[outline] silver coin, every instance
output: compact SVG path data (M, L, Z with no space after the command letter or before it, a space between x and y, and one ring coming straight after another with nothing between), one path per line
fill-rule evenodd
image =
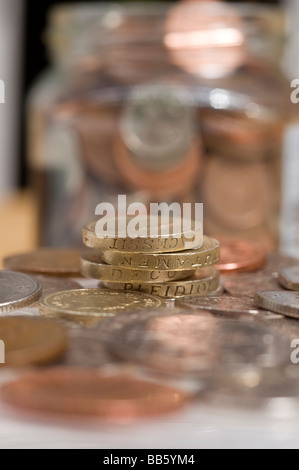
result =
M187 306L195 310L204 309L218 315L222 315L228 318L237 318L255 320L269 322L273 322L283 320L283 316L264 311L256 307L253 299L249 297L236 297L225 295L220 296L189 297L175 303L179 306Z
M176 164L184 155L189 146L191 140L194 133L193 124L193 109L191 105L191 99L185 90L179 87L171 87L163 85L151 85L153 86L138 87L132 92L125 107L121 121L120 127L123 140L126 146L138 160L139 165L151 170L163 170Z
M280 271L278 276L278 280L281 285L287 289L297 291L299 291L299 267L298 265L296 266L292 266L285 268Z
M285 315L290 317L299 318L299 293L295 292L285 291L281 292L277 291L262 291L257 293L254 300L256 305L264 309L268 310Z
M0 312L8 312L31 305L40 298L42 290L39 281L33 277L29 276L30 275L9 271L0 271Z
M285 338L275 334L260 325L244 322L218 319L214 317L202 317L195 314L185 315L178 315L155 317L125 325L114 338L109 346L112 351L121 357L136 363L142 364L144 367L165 373L193 376L242 367L251 364L263 367L275 366L286 362L289 358L289 343Z

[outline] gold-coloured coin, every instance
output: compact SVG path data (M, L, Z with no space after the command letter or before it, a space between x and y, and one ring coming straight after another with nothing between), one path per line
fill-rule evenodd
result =
M144 282L148 283L165 282L190 278L195 272L195 270L177 271L161 271L139 270L109 265L102 262L102 256L96 252L88 255L81 256L80 263L81 274L86 277L97 279L108 282L122 283L131 282Z
M137 283L126 283L122 284L110 283L105 283L106 287L117 289L117 288L127 292L136 291L145 293L164 298L176 298L188 296L204 296L216 291L219 287L219 272L212 268L203 268L203 269L196 271L196 273L191 279L179 281L173 281L162 283L149 284Z
M58 317L63 319L76 321L85 325L90 326L96 323L103 317L112 316L126 312L141 311L149 309L154 310L164 305L163 301L153 296L142 293L134 292L121 292L117 290L101 289L79 289L55 293L42 298L40 312L42 315Z
M177 232L173 226L168 227L170 233L157 236L150 236L150 218L146 216L146 228L141 236L136 238L124 237L125 238L118 237L113 233L106 233L105 238L98 237L96 233L96 227L97 221L87 224L83 229L83 241L86 246L103 251L112 250L116 250L124 252L149 253L161 253L182 251L201 247L203 242L203 234L202 225L194 230L192 234L188 230ZM123 218L125 225L129 219ZM161 223L158 228L161 230Z
M220 256L220 243L215 239L205 236L204 235L202 248L174 253L169 253L155 254L122 252L114 250L107 251L103 253L103 261L109 264L134 269L143 269L152 271L157 270L164 271L168 270L177 271L182 271L201 268L211 266L219 262Z
M52 320L22 316L10 316L8 317L0 317L0 338L4 344L5 361L4 366L23 366L28 365L49 363L63 355L67 348L68 342L67 335L64 328L59 324Z

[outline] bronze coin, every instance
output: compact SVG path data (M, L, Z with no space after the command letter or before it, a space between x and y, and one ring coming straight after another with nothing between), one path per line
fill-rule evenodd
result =
M269 176L263 162L245 162L225 159L221 156L210 156L207 161L206 170L206 176L203 183L203 200L206 206L209 217L217 221L221 226L231 230L236 230L240 231L253 229L261 225L265 220L268 208L268 194L265 190L269 184L268 180Z
M1 392L2 399L8 404L28 410L52 414L75 415L100 418L104 420L116 423L127 423L143 418L148 418L176 411L182 408L188 402L188 395L170 387L136 379L125 375L104 375L94 369L84 369L62 368L39 372L16 380L3 386Z
M201 149L199 145L193 143L188 151L182 156L182 160L178 164L166 171L150 171L137 166L119 135L115 141L115 156L116 164L125 184L131 189L145 191L153 197L162 199L172 197L186 193L186 187L190 187L195 181L198 176L201 162Z
M76 282L72 280L65 277L60 276L60 277L45 275L41 275L35 274L34 277L39 281L42 288L42 292L43 296L44 296L61 291L71 290L76 289L80 289L81 286Z
M265 264L267 257L265 250L262 247L255 243L241 240L237 240L223 237L218 237L221 247L220 262L215 267L222 272L226 274L231 273L246 272L256 270Z
M224 287L227 292L233 296L239 296L254 297L257 292L261 290L282 290L279 285L277 281L274 277L270 275L257 272L249 274L245 273L237 276L230 276L224 282Z
M52 320L21 316L10 316L8 317L0 317L0 339L4 342L5 352L5 366L22 366L34 364L40 364L49 363L63 355L67 348L68 343L66 331L60 324Z
M111 106L101 109L96 103L93 109L87 106L82 110L75 124L82 150L82 154L87 166L99 179L107 181L112 184L121 184L121 179L116 166L115 167L113 152L113 138L117 131L120 111L118 107Z
M233 318L254 320L268 323L272 322L281 321L284 317L281 315L277 315L267 311L257 308L253 298L247 297L236 297L225 295L218 296L194 297L187 297L177 302L176 305L181 308L184 307L188 307L197 311L203 309L217 315L233 319Z
M266 263L259 271L259 273L263 273L266 274L271 275L276 278L278 278L279 274L280 271L285 268L298 265L298 259L293 258L288 256L280 255L282 254L274 252L268 254Z
M3 264L7 269L24 272L36 273L60 276L81 276L80 273L79 257L82 251L82 250L58 248L43 248L38 250L8 257L4 259Z
M114 337L110 345L111 351L123 358L141 364L147 368L161 371L165 373L196 376L203 373L207 374L221 370L229 370L251 364L262 366L278 365L285 362L287 353L289 359L289 345L285 343L285 338L273 333L263 325L255 323L237 321L213 317L203 317L190 312L190 314L155 317L130 323L124 326Z

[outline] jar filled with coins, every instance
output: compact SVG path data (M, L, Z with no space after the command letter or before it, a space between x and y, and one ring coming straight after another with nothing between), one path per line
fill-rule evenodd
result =
M127 202L141 202L147 205L153 202L203 202L205 210L205 233L213 235L228 235L257 241L270 249L277 245L280 208L280 150L289 94L284 78L277 67L283 31L283 19L280 10L241 4L227 5L220 2L179 2L175 4L137 4L83 5L56 7L52 12L46 36L53 64L35 86L29 98L28 115L29 137L28 155L32 183L36 191L40 216L40 243L50 245L64 245L79 244L81 237L81 227L94 218L96 206L102 201L116 203L118 195L127 195Z

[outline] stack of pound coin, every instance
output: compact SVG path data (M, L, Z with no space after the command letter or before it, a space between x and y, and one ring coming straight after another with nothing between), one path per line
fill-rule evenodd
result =
M151 219L148 215L146 219L147 232L137 237L121 237L105 232L105 238L96 230L97 222L93 222L83 227L83 242L88 248L93 248L92 252L82 255L80 259L81 274L86 277L101 280L107 288L128 291L137 291L166 298L174 298L195 295L207 295L211 293L217 293L219 289L219 273L213 266L219 262L220 252L220 243L212 238L203 236L202 224L191 231L175 230L176 224L167 224L168 230L166 234L161 221L159 221L158 234L153 236L150 230Z

